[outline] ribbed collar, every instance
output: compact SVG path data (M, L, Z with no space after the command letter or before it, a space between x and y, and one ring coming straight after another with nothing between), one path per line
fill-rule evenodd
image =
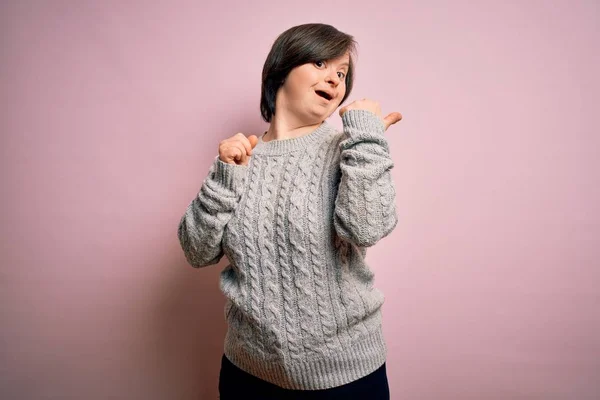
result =
M299 137L287 139L283 139L271 140L265 143L262 139L262 134L259 138L259 141L252 151L252 154L271 155L280 155L303 149L318 141L326 134L335 128L323 120L322 124L309 133Z

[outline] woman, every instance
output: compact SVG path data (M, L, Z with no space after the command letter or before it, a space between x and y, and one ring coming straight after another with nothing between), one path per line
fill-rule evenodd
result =
M366 250L391 232L397 224L394 186L390 172L393 165L384 131L402 118L398 112L382 118L378 103L363 98L340 109L344 129L340 132L325 121L349 95L353 86L355 41L353 37L325 24L305 24L288 29L275 41L264 65L262 77L261 114L270 127L260 138L239 133L220 142L219 151L197 195L189 205L179 224L178 236L188 262L196 268L216 264L225 254L231 263L221 272L220 287L227 299L225 315L228 324L219 384L221 399L390 399L385 367L386 347L382 331L381 307L385 296L373 286L373 273L365 262Z

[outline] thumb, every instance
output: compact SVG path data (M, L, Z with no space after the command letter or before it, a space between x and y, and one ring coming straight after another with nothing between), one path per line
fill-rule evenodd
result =
M252 148L254 148L257 144L259 140L257 136L255 135L250 135L248 138L248 139L250 143Z
M389 126L398 122L402 119L402 115L398 112L393 112L389 114L383 119L385 130L387 130Z

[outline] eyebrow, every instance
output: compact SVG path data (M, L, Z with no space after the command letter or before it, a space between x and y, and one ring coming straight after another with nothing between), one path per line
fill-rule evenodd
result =
M344 62L338 65L340 66L337 67L341 67L346 66L347 68L345 69L349 69L349 64L348 62Z

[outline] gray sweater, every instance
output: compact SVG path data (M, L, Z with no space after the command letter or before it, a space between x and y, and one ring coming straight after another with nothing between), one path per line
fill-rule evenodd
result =
M365 261L366 250L391 232L397 224L394 184L390 172L393 166L382 120L368 110L350 110L342 115L343 131L339 131L325 121L309 134L296 138L258 142L247 166L228 164L216 157L196 197L191 201L179 223L178 236L187 260L194 268L217 264L225 254L230 262L220 273L220 288L226 297L225 316L228 326L224 347L225 356L234 364L250 374L284 388L306 390L324 389L344 385L367 375L385 363L387 350L382 331L381 307L385 297L373 284L374 274Z

